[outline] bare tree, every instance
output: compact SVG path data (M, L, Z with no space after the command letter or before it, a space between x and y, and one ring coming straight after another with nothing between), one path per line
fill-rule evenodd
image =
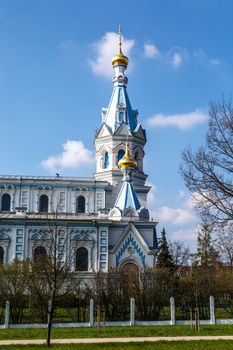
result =
M69 242L68 237L58 221L57 213L53 213L54 219L50 218L48 234L46 245L46 254L38 255L35 261L31 265L31 282L33 293L41 303L41 307L47 307L48 322L47 345L50 346L51 332L55 308L60 300L70 293L75 290L80 283L80 279L72 269L72 264L74 257L74 253L68 246Z
M223 263L228 266L233 266L233 224L226 224L228 225L223 225L219 226L216 228L217 232L216 247Z
M209 114L209 126L204 146L201 147L197 152L193 152L190 148L185 149L182 154L183 161L180 169L186 185L196 199L196 209L206 223L220 222L224 222L233 220L233 110L231 100L227 102L223 97L218 103L211 102Z
M191 253L190 248L185 246L184 243L178 240L176 241L169 241L169 250L171 254L173 262L176 267L184 266L187 265L189 260L191 256Z

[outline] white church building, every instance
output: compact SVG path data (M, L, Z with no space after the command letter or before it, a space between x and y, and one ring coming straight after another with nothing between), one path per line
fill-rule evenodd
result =
M142 271L147 267L154 267L158 249L156 231L156 222L151 221L147 207L147 197L150 187L145 184L147 176L143 171L144 151L144 146L146 142L146 133L138 119L138 111L132 109L126 88L128 80L125 74L129 60L121 51L121 33L119 39L119 51L112 60L114 73L113 80L113 90L108 108L102 108L102 124L96 133L94 141L96 158L96 173L90 178L35 176L0 176L0 263L9 264L14 258L35 260L39 254L49 254L50 234L50 228L55 219L59 230L60 243L66 242L68 250L72 250L73 258L71 262L71 269L78 271L85 271L90 274L100 271L105 272L114 270L123 271Z

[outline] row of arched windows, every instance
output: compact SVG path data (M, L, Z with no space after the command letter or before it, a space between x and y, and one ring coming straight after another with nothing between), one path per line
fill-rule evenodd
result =
M39 197L39 211L40 213L44 213L48 212L49 200L48 196L44 194ZM1 200L1 211L10 211L11 200L11 196L7 193L6 193L2 195ZM85 197L83 196L78 196L76 200L76 213L85 213Z
M103 161L103 167L104 169L108 168L109 164L109 154L107 150L104 154ZM125 152L124 150L119 150L117 156L116 164L118 164L119 160L124 156ZM139 160L139 153L140 152L136 151L135 155L135 159L138 163ZM138 164L138 168L140 168L140 165Z
M88 252L86 248L85 247L81 247L76 250L75 269L77 271L88 271ZM45 247L41 246L39 246L35 248L34 253L34 261L38 261L40 259L44 259L46 256L47 255ZM1 248L0 250L0 263L1 261ZM3 256L2 258L2 263L3 261Z
M39 197L39 212L43 213L48 212L48 207L49 199L47 195L44 194ZM86 205L86 201L84 196L78 196L76 199L76 213L85 213L86 209L85 207Z

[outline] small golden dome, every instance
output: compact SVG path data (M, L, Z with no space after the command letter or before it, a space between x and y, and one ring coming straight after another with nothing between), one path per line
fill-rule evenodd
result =
M118 53L113 57L112 61L112 65L114 66L120 64L122 64L126 66L127 68L128 62L128 57L123 54L122 49L122 41L121 30L121 26L119 26L119 44L118 42L119 48Z
M129 145L127 141L126 146L126 150L124 156L119 160L118 165L120 169L132 168L135 169L137 168L137 162L131 155L129 151Z

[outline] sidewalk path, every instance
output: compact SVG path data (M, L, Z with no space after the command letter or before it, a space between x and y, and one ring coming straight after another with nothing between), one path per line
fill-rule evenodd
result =
M122 343L143 342L147 342L170 341L191 341L196 340L194 341L203 340L233 340L232 334L227 336L190 336L156 337L140 337L118 338L92 338L58 339L52 339L51 342L53 344L76 344L97 343ZM43 339L30 339L28 340L0 340L0 345L27 345L44 344L47 342Z

